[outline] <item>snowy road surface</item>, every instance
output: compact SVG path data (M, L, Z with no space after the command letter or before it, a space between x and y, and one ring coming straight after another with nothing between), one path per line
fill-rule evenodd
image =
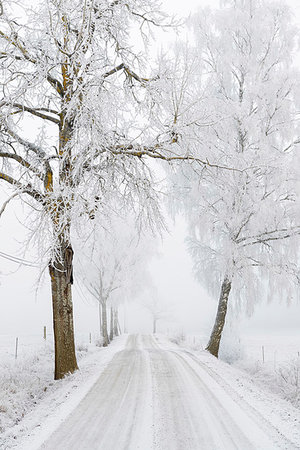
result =
M89 392L76 408L42 446L43 450L134 450L138 449L145 450L157 449L164 450L222 450L251 450L295 449L299 448L286 439L256 410L241 397L231 392L218 377L203 361L187 351L168 345L166 341L160 340L150 336L129 336L125 349L117 353Z

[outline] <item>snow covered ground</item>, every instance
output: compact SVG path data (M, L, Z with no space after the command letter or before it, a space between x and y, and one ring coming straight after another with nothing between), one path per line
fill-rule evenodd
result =
M263 389L278 396L283 399L287 400L300 409L300 335L272 335L245 335L240 338L236 336L225 336L222 342L220 352L220 359L228 363L232 366L245 371L251 378L254 383ZM208 335L188 335L180 334L171 337L170 339L185 348L198 352L204 349L208 341Z
M80 371L60 381L53 381L54 362L53 357L53 347L50 335L45 342L42 337L33 335L20 336L19 340L17 360L15 357L15 337L1 335L0 341L0 450L13 448L19 445L22 449L24 439L30 432L31 438L38 432L40 440L42 438L39 430L43 422L47 433L56 428L60 420L73 409L89 389L101 372L116 353L124 347L126 340L125 336L115 339L108 348L97 347L94 343L89 344L89 336L77 335L77 355L80 367Z
M300 409L300 336L288 336L244 336L241 341L242 351L239 359L233 362L235 366L244 370L251 375L252 379L259 385L264 387L270 392L274 393L282 398L289 400L292 404Z
M292 450L300 447L300 411L275 394L256 386L251 375L214 358L202 351L194 352L178 347L163 336L124 336L114 341L108 349L94 350L80 361L81 371L62 381L53 383L29 414L17 425L2 434L2 448L16 448L24 450L44 449L57 450L78 449L149 450L153 449L170 450L180 449L207 450L220 449L229 450L233 448L271 450L278 448Z
M202 344L199 337L189 337L186 347L194 347L195 350L179 347L163 336L146 336L136 335L117 338L107 349L88 344L88 337L82 338L80 345L80 371L61 381L52 381L53 364L50 345L42 341L20 344L18 359L14 359L14 341L2 342L1 350L1 381L0 414L3 428L0 434L0 450L15 448L22 450L46 449L51 450L92 450L97 449L110 450L176 450L251 449L271 450L279 448L290 450L300 448L300 410L290 403L276 386L276 379L266 378L263 384L263 370L270 374L283 363L289 364L298 344L296 340L282 339L264 339L265 351L263 364L261 350L261 338L249 339L248 346L244 345L243 359L234 361L232 365L216 359L199 348ZM259 368L255 373L249 369L251 365ZM274 366L274 351L277 358Z

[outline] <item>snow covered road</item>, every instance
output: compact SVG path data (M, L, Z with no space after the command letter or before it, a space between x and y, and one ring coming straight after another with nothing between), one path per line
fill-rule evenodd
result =
M235 392L231 392L229 386L199 358L192 354L151 336L129 336L125 349L117 353L89 392L76 408L42 446L43 450L134 450L138 449L145 450L157 449L164 450L219 450L223 449L254 450L293 449L300 448L290 442L257 411Z

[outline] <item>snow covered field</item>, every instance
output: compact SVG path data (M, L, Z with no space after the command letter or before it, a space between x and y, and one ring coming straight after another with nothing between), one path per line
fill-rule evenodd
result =
M254 360L258 362L263 362L263 354L264 356L264 363L277 367L278 364L289 362L300 357L300 336L276 335L260 335L256 336L245 336L241 338L241 344L244 349L244 358Z
M256 336L255 337L245 336L241 341L242 350L240 359L234 362L235 366L247 371L251 375L255 382L283 398L288 400L295 406L300 408L300 336L288 336Z

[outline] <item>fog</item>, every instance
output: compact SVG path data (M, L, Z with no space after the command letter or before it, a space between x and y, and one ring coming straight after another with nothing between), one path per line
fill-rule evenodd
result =
M152 260L150 270L157 293L162 302L169 305L169 318L158 322L158 332L184 332L208 334L212 325L217 304L217 299L211 297L193 276L192 261L185 247L186 227L183 219L179 217L174 224L169 218L169 233L165 233L163 241L159 238L158 249L160 256ZM44 326L51 330L52 322L50 287L47 271L38 288L37 283L39 270L31 267L20 267L0 257L0 287L1 291L0 314L0 334L41 334ZM273 302L257 304L253 316L248 319L242 312L239 317L240 333L300 334L300 305L295 303L287 306L284 297L280 303ZM20 204L14 202L7 208L0 221L0 251L20 256L26 231L22 224L24 217ZM75 266L74 303L75 329L77 333L96 333L98 329L98 307L77 280ZM120 327L131 333L149 333L152 329L151 314L135 299L121 307L120 316ZM163 0L166 10L178 14L186 15L199 6L208 5L217 5L219 1L185 1ZM295 1L287 2L294 8L296 20L300 24L300 5ZM29 251L26 257L38 263L34 252Z
M158 322L158 332L203 334L208 335L213 322L218 299L213 299L193 276L192 261L185 247L186 225L181 217L174 224L170 220L169 233L165 234L163 241L159 238L158 248L160 255L152 260L150 267L151 274L158 298L166 305L167 318ZM0 262L1 279L0 334L42 334L44 325L51 333L52 321L50 285L47 270L38 289L37 282L40 270L29 267L20 267L2 258ZM256 304L254 316L247 318L242 312L238 317L240 334L300 334L300 304L287 305L284 298L281 303L276 302ZM75 266L75 281L73 293L74 302L75 330L80 334L98 333L98 306L77 279ZM22 208L8 209L0 222L1 243L1 251L11 254L18 254L22 246L22 238L26 231L20 222L22 215ZM152 333L152 320L150 314L137 298L120 307L120 327L131 333ZM232 319L235 313L231 311Z

